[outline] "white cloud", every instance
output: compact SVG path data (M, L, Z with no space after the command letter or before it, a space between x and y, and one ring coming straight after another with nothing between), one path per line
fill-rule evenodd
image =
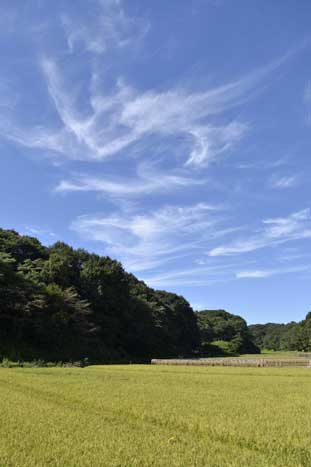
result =
M186 207L170 206L162 208L150 214L116 214L109 216L81 216L73 222L71 228L88 239L99 241L104 243L109 254L117 257L132 271L149 269L182 256L188 256L198 249L202 248L202 242L214 228L216 222L212 215L216 208L205 203L200 203Z
M41 63L47 80L49 92L59 116L64 126L62 132L67 133L71 142L73 137L76 144L72 146L77 158L101 159L119 152L133 144L140 142L147 136L157 135L165 139L174 139L173 144L179 144L181 154L185 159L187 164L196 165L206 164L218 154L228 149L241 138L246 129L246 124L236 121L230 121L225 124L216 126L206 121L206 118L219 114L238 101L248 84L242 82L238 82L202 93L192 93L181 88L163 92L149 91L141 93L119 81L113 94L103 95L93 91L90 102L93 110L87 117L79 115L75 104L77 99L73 91L67 91L57 65L52 61L46 59ZM60 145L59 150L64 153L68 153L68 147ZM187 153L189 145L193 148Z
M281 166L286 165L288 161L288 157L282 157L272 161L270 160L269 162L262 160L258 160L250 162L241 162L237 164L234 164L234 168L235 167L239 169L253 169L257 171L258 170L269 170L274 169Z
M306 86L305 89L305 95L304 95L306 103L310 103L311 101L311 81L309 81Z
M237 80L218 86L210 87L201 91L178 83L173 87L141 90L127 84L125 79L116 77L114 82L101 80L109 63L109 55L98 60L98 54L129 46L128 53L132 54L132 43L146 32L146 20L128 17L120 0L100 0L92 4L92 8L85 10L85 18L76 18L74 13L61 15L67 38L68 46L72 52L86 50L91 54L90 60L82 60L81 73L77 73L77 65L74 53L59 57L58 61L47 56L41 59L40 66L52 106L48 112L55 111L54 125L38 116L37 125L28 125L26 121L21 122L20 115L17 111L0 117L0 134L11 141L29 148L40 149L61 160L68 159L88 161L100 161L117 154L128 157L130 151L135 151L135 157L153 159L159 145L166 146L166 157L174 158L179 167L193 168L206 166L239 143L249 129L249 124L233 115L232 110L258 94L267 78L290 56L292 52L269 64ZM63 181L61 189L85 189L87 185L99 186L98 180L84 180L83 182ZM108 190L120 189L114 186Z
M236 273L236 278L240 279L243 278L267 278L275 275L293 273L295 273L309 270L311 268L308 266L297 266L297 267L278 269L256 270L243 271Z
M28 227L28 226L25 228L27 232L32 234L35 235L47 235L53 237L57 236L56 235L55 233L46 229L39 228L37 227Z
M261 221L263 225L261 228L256 234L248 238L242 238L229 244L219 246L214 248L209 251L209 256L216 256L231 255L255 251L262 248L280 244L293 240L307 238L311 238L311 218L310 209L303 209L292 214L284 218L272 218Z
M226 263L224 264L212 264L201 267L189 268L187 266L181 270L174 270L158 274L147 275L145 279L151 286L155 287L182 286L180 285L193 286L206 286L222 282L227 282L235 279L235 277L233 272L236 265L231 263Z
M311 81L309 81L305 87L304 100L307 107L307 112L308 112L307 117L307 121L310 125L311 121L311 110L310 106L311 102Z
M275 188L280 189L293 187L297 185L299 181L299 177L297 175L294 175L290 176L275 176L270 179L270 184L272 188Z
M55 242L57 238L57 235L52 231L48 229L42 227L34 226L25 226L23 230L22 228L21 234L22 233L25 235L31 236L41 239L39 240L45 244L50 244Z
M207 165L219 155L231 149L244 135L248 128L248 124L231 117L220 122L219 117L224 117L227 110L239 105L252 96L263 78L276 67L279 63L258 70L237 81L201 92L196 92L180 86L165 90L139 91L119 79L113 90L103 92L104 88L94 70L88 89L83 89L83 98L89 95L89 99L81 110L80 100L82 89L81 84L67 80L65 70L61 70L55 61L50 58L44 58L41 62L41 66L51 101L59 118L59 125L52 127L41 124L31 127L17 125L13 120L3 119L0 129L3 136L27 147L44 149L71 159L86 160L101 160L118 153L128 151L135 146L139 155L152 158L154 142L152 138L158 138L162 145L167 144L167 152L176 155L179 164L194 167Z
M269 277L269 276L274 274L274 271L256 270L252 270L254 271L244 271L236 273L236 278L264 278Z
M211 250L207 258L205 254L208 245L218 237L233 234L241 228L220 228L218 208L204 203L200 203L188 207L168 206L149 214L139 213L121 213L108 216L83 216L76 219L72 224L71 228L87 239L102 242L105 246L105 252L121 260L127 270L141 274L148 284L155 287L194 286L205 286L245 278L263 278L278 274L297 273L308 270L310 266L298 265L291 265L265 268L256 267L258 261L249 259L245 262L239 259L234 262L216 258L219 256L252 251L266 246L277 245L298 238L311 237L311 230L309 230L310 214L308 209L296 212L285 218L268 218L263 221L263 226L257 237ZM295 262L297 256L290 259Z
M55 189L58 192L72 192L79 191L86 192L91 191L108 194L115 197L122 196L138 196L158 192L167 192L193 185L201 185L207 182L204 178L196 178L187 176L184 171L162 172L155 168L152 164L144 163L139 163L136 175L132 177L117 177L109 176L103 177L84 175L79 175L70 180L62 180Z
M307 208L293 213L287 217L283 218L282 217L276 218L270 218L263 220L263 224L266 226L264 231L266 238L279 239L292 239L308 237L311 235L311 213L309 208Z
M119 0L99 0L93 9L87 9L86 13L87 17L77 18L64 14L61 17L62 23L66 33L68 46L70 51L74 51L82 46L89 52L97 54L102 54L108 51L112 48L123 48L130 45L133 46L133 42L139 41L148 31L150 26L148 21L141 18L130 17L126 13L123 6L123 2Z

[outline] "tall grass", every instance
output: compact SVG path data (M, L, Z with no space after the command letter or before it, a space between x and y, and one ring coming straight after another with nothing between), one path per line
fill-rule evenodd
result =
M0 368L1 409L0 414L0 467L41 467L48 466L71 467L134 467L191 466L212 467L311 467L311 370L304 368L253 368L158 366L128 365L79 368Z

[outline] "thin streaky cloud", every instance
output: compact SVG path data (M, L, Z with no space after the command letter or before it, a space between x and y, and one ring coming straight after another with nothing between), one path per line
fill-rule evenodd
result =
M187 278L192 280L195 279L202 280L202 277L207 277L211 279L219 279L224 277L224 275L229 276L226 278L234 277L234 271L239 267L241 267L241 263L234 262L236 263L228 262L220 264L215 264L210 260L208 265L206 264L202 267L189 267L183 270L171 270L173 271L153 275L148 277L148 280L152 280L153 283L163 283L163 284L167 281L175 280L177 282L180 278L183 282Z
M183 257L192 255L197 250L202 249L205 240L209 232L213 232L217 223L215 216L218 208L205 203L198 203L191 206L167 206L149 214L134 213L130 215L126 213L120 213L109 216L83 216L78 218L72 223L71 228L87 239L103 242L107 251L120 259L131 270L144 269L143 265L151 266L162 265L179 255Z
M305 88L304 99L305 97L305 102L307 103L311 103L311 81L309 81L306 86Z
M232 117L221 123L215 117L224 116L225 112L242 104L254 96L266 78L284 62L284 57L236 81L201 92L197 92L178 85L165 91L158 91L154 89L147 91L140 91L127 84L124 79L118 79L113 90L105 93L96 76L96 72L92 71L90 94L89 101L82 112L78 105L80 88L80 83L71 83L66 76L66 68L60 68L56 61L49 57L43 57L40 63L43 75L52 104L59 119L59 126L49 127L39 122L35 127L20 126L12 119L1 119L0 131L4 137L30 148L43 149L70 159L99 161L125 151L136 145L142 145L142 154L145 158L148 138L156 136L160 138L163 145L165 141L172 153L179 153L178 159L180 164L191 168L206 166L220 155L232 149L243 137L249 129L249 123Z
M308 81L307 86L306 84L304 95L304 99L307 109L307 122L310 126L311 122L311 81Z
M147 19L130 16L126 14L124 7L123 2L119 0L99 0L95 11L89 10L89 17L87 22L85 17L75 17L64 14L61 15L61 21L66 35L68 47L71 53L82 48L92 54L101 55L108 52L113 48L119 48L123 49L129 46L133 47L133 43L138 43L147 33L150 27L150 23Z
M108 194L112 196L126 196L137 197L153 193L159 193L175 191L189 186L202 185L206 183L206 179L202 178L197 178L191 177L183 171L177 170L172 173L166 172L162 172L152 165L147 163L139 163L137 169L137 175L131 177L123 178L112 176L102 177L86 175L79 175L69 179L61 180L54 190L58 192L96 192Z
M249 266L254 261L240 262L242 261L234 262L228 262L221 264L215 264L210 258L209 263L210 264L203 267L185 267L182 271L178 270L173 270L167 273L153 274L148 274L143 278L150 284L155 287L165 287L165 284L169 284L169 286L181 286L185 285L198 286L207 286L219 283L224 283L233 281L237 279L236 274L236 270L243 267Z
M299 181L299 176L297 175L293 175L291 176L273 176L270 180L270 186L273 188L281 189L294 187L298 185Z
M263 161L261 160L253 162L241 162L237 164L232 164L235 168L240 169L244 169L265 170L269 170L280 167L288 164L288 157L282 157L280 158L275 159L277 160L266 162L268 161Z
M303 272L310 270L310 266L302 265L303 266L298 266L289 268L277 269L257 270L253 270L243 271L236 273L236 278L238 279L249 278L259 279L257 278L268 278L275 275L284 274Z
M299 259L306 258L310 255L306 255L305 253L288 253L285 251L277 258L279 262L283 263L284 262L290 262Z
M224 256L250 252L267 247L273 246L299 239L311 238L311 220L310 209L308 208L291 214L287 217L271 218L263 220L262 225L257 233L247 238L240 238L230 243L213 248L208 253L209 256Z
M56 234L53 232L47 229L45 229L38 227L34 227L26 226L25 229L27 233L35 236L41 236L56 237Z

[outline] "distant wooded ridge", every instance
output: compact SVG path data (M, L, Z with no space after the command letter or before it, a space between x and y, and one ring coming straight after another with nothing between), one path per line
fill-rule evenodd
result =
M258 353L262 347L284 349L285 336L271 347L269 335L271 326L285 326L290 333L289 325L255 325L248 327L244 319L223 310L214 310L195 312L183 297L169 292L152 289L133 275L126 272L118 261L79 249L74 249L60 241L49 247L43 246L36 238L20 235L16 231L0 229L0 359L7 358L14 360L76 361L86 359L91 362L146 362L153 358L236 355L243 353ZM290 349L310 350L310 346L302 345L302 328L305 333L310 331L310 318L301 323L290 325L298 339L291 339Z
M262 324L255 324L248 327L253 337L255 344L262 349L265 349L277 351L294 351L296 350L306 352L311 351L311 311L306 315L305 319L299 322L292 322L285 324L272 323Z

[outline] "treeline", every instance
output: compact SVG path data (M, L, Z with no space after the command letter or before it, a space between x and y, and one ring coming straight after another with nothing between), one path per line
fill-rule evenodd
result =
M196 313L200 330L201 352L201 356L216 356L245 354L260 353L260 348L253 342L253 337L248 328L246 321L239 316L227 312L223 310L207 310Z
M80 250L75 250L60 241L46 249L36 238L18 235L15 231L0 230L0 358L30 360L38 358L51 361L66 361L87 358L91 361L106 362L137 361L146 361L155 356L159 357L191 355L199 351L199 333L196 317L188 302L182 297L162 291L153 290L130 274L126 273L119 262Z
M258 350L251 340L244 319L222 311L215 311L195 313L183 297L163 291L154 290L131 274L126 273L119 262L79 249L75 250L60 241L49 247L44 247L36 238L20 235L14 231L0 229L0 359L7 358L14 360L76 361L86 359L93 362L143 362L154 358L233 354Z
M262 349L265 349L277 351L311 351L311 312L307 314L305 319L299 322L291 322L287 324L283 324L271 323L250 325L249 329L253 337L255 344Z

